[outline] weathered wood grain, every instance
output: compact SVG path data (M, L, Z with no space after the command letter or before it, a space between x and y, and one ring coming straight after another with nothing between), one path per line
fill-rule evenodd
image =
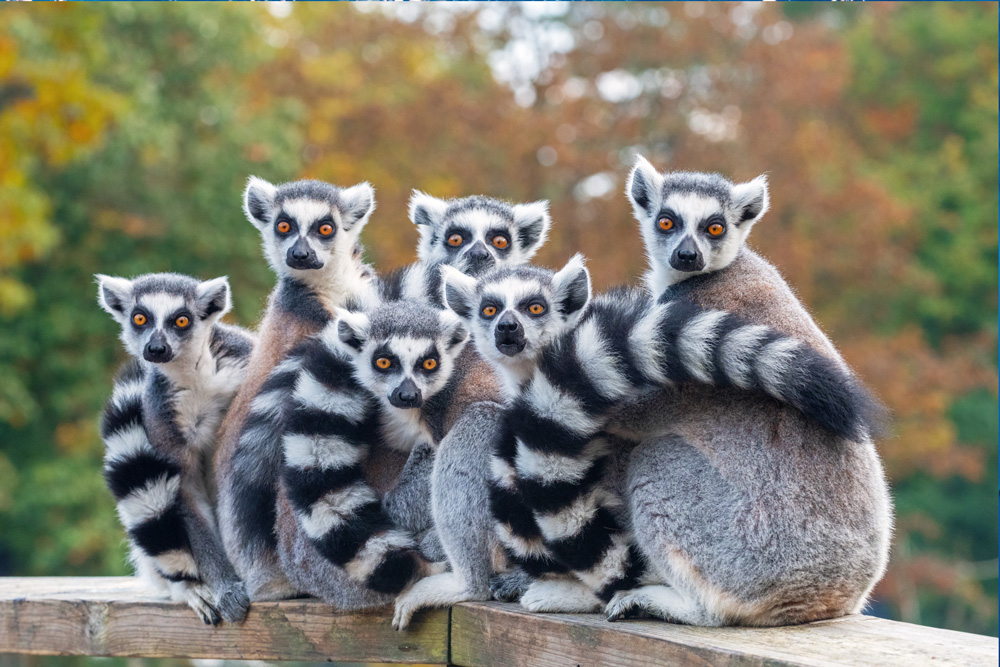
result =
M998 639L895 622L866 616L856 616L785 628L698 628L651 621L626 621L611 623L596 615L530 614L513 605L496 603L470 603L457 606L452 611L451 642L452 662L467 667L537 665L542 666L669 665L697 666L710 665L834 665L967 666L996 665L998 660Z
M451 611L422 612L410 630L399 634L391 628L389 612L343 614L314 599L253 604L247 621L239 626L206 627L188 607L156 597L131 578L0 578L0 653L64 655L174 657L314 661L446 663L467 667L537 665L636 665L861 665L942 666L997 665L998 639L858 616L787 628L697 628L650 621L607 622L597 615L529 614L515 604L471 603L457 606Z
M187 606L158 598L133 578L66 578L0 578L0 652L57 655L125 656L364 662L446 663L448 659L449 615L447 609L424 614L404 633L391 629L391 612L340 614L318 600L306 599L252 604L248 619L241 625L206 626Z

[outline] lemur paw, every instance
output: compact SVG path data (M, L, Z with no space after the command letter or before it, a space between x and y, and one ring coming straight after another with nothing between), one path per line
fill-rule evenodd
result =
M528 574L521 570L512 570L514 571L500 573L493 575L490 580L490 591L493 599L503 602L518 602L533 580Z
M535 580L522 595L520 601L521 606L527 610L538 613L590 613L598 611L601 603L592 590L580 581L567 579Z
M643 588L621 591L615 594L606 606L604 611L606 619L612 622L620 620L633 619L655 618L670 622L678 622L662 605L657 603L650 591L654 589L667 588L660 586L651 586Z
M242 582L237 581L225 583L216 588L216 607L224 620L229 623L240 623L245 619L249 610L250 600Z
M479 595L473 594L466 586L461 578L451 571L419 580L405 592L397 597L393 622L394 629L403 630L408 626L414 614L422 608L441 607L449 606L459 602L486 599L485 590Z
M184 586L182 595L185 602L196 612L206 625L218 626L221 622L222 618L211 602L213 596L210 588L203 584L188 583Z

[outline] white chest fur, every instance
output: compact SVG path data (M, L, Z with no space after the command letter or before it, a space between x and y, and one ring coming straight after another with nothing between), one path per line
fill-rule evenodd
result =
M405 452L410 452L417 443L424 442L435 445L430 432L422 422L420 410L414 409L399 409L389 406L384 406L381 422L382 435L385 442L391 448Z
M214 447L218 430L225 414L243 378L245 365L230 359L220 365L207 348L194 365L184 368L170 369L167 373L175 387L181 387L174 392L173 401L175 423L191 450L201 451Z

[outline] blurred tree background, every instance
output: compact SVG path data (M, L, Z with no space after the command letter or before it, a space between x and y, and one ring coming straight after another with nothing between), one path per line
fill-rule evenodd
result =
M924 624L997 635L997 446L998 66L997 4L657 3L494 5L223 6L151 5L30 6L6 3L0 7L0 574L125 574L124 539L99 473L102 448L96 426L115 366L124 357L113 322L97 307L94 272L126 275L171 270L207 277L228 273L236 294L232 321L252 327L272 282L254 231L240 213L240 191L248 173L279 181L309 176L345 185L368 179L377 188L378 210L364 233L368 257L381 271L413 260L416 235L404 212L411 187L442 196L485 193L515 200L550 199L556 226L538 261L556 266L578 249L588 255L598 288L638 280L646 264L622 186L636 152L663 168L713 170L741 180L768 173L774 206L750 241L778 266L851 363L895 413L894 435L878 444L893 483L898 515L891 567L876 591L872 613Z

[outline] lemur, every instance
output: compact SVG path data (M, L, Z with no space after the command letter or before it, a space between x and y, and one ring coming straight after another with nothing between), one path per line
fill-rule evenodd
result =
M532 267L498 271L475 281L454 272L444 273L447 303L466 320L482 353L500 362L511 386L518 386L517 397L509 406L504 440L493 463L496 482L494 501L502 539L512 551L538 551L540 537L546 551L570 569L598 598L589 597L563 580L543 580L530 584L521 604L537 611L590 610L599 600L616 604L628 594L645 595L656 587L640 588L640 584L659 580L657 571L647 572L639 548L649 539L640 529L632 532L617 510L622 499L616 492L614 448L602 432L609 418L624 401L659 386L683 388L690 384L725 387L734 393L760 392L791 406L823 428L844 437L862 437L868 425L868 398L844 367L793 339L765 326L751 324L723 311L709 311L687 301L654 301L641 291L618 290L590 302L589 275L578 256L556 274ZM532 513L535 523L527 525L511 497L514 492ZM634 513L636 488L629 484L624 491ZM661 400L656 407L668 419L672 409ZM662 468L639 470L648 477L662 474ZM652 515L664 510L656 506L647 508ZM504 364L507 355L518 361Z
M217 459L220 528L227 553L244 581L252 600L283 599L297 593L280 568L276 551L276 489L281 466L280 429L281 405L276 400L295 374L294 363L286 360L289 351L331 321L333 310L350 302L377 298L373 270L362 262L359 235L375 207L373 188L366 182L345 189L324 182L308 180L275 185L251 176L243 196L244 214L260 233L265 257L279 279L258 329L259 341L249 361L247 375L224 422Z
M494 568L488 542L492 529L486 501L489 457L500 416L500 396L493 370L470 349L458 357L453 375L454 393L446 428L440 432L423 428L414 410L369 400L365 412L354 415L354 421L336 418L300 424L303 430L293 432L293 442L306 435L317 451L326 449L341 436L349 439L355 424L383 424L388 436L381 439L388 446L370 448L366 457L383 450L410 450L410 458L399 478L399 486L383 497L382 508L393 525L410 533L430 522L418 520L419 509L428 503L434 515L432 535L441 541L435 551L422 539L419 546L423 556L449 559L453 573L413 587L400 610L489 597L489 578ZM440 266L456 265L477 273L496 265L529 261L545 238L550 224L546 202L513 205L481 196L445 201L417 192L411 201L410 217L421 229L420 261L383 282L382 301L400 308L413 303L429 308L440 308L440 298L428 297L428 289L437 289ZM327 558L309 536L305 523L302 530L289 529L298 515L286 497L280 503L279 540L282 562L299 587L343 609L381 605L393 601L389 595L372 589L364 594L335 559ZM311 346L301 351L304 369L333 363L334 348L321 342L336 340L337 331L323 332ZM397 627L405 627L413 611L397 613ZM303 372L297 387L316 385ZM293 477L286 478L287 496L294 494ZM436 377L447 377L439 368Z
M219 426L242 379L253 344L252 336L240 328L218 322L230 308L230 291L226 277L202 282L177 274L148 274L132 280L98 275L100 305L121 325L121 338L132 359L120 370L102 419L101 433L106 446L104 475L130 540L130 557L139 576L195 610L206 624L242 621L250 603L244 587L227 558L218 535L214 510L211 459L216 447Z

